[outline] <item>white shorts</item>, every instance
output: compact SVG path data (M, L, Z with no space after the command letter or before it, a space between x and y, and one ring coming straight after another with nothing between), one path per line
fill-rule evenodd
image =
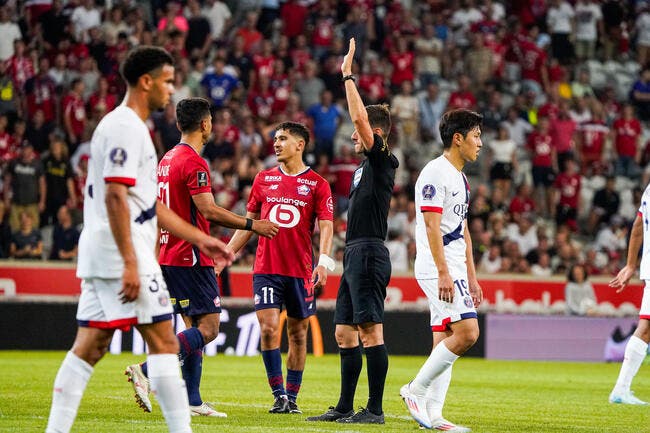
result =
M170 301L168 290L161 274L140 275L140 293L135 301L127 303L121 302L119 293L122 289L122 279L103 279L99 278L83 279L81 285L81 294L78 305L77 316L78 325L82 327L89 327L105 329L117 329L128 330L132 325L149 324L171 319L173 310Z
M464 319L477 318L477 314L471 297L468 288L468 280L466 270L450 267L450 272L454 285L454 298L452 303L442 301L438 299L438 279L418 279L417 282L427 297L430 310L431 319L430 324L433 332L442 332L446 330L449 323L454 323Z
M641 305L639 312L639 319L645 319L650 320L650 281L646 281L643 294Z

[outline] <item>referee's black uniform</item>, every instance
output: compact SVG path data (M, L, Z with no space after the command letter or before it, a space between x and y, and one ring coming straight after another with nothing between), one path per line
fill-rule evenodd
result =
M396 168L400 165L397 159L390 151L384 139L374 133L374 144L370 151L364 152L367 157L355 171L351 187L347 221L346 244L343 261L344 269L336 301L335 324L355 325L366 323L383 323L386 288L390 280L391 268L389 253L384 243L387 233L387 217L394 184Z

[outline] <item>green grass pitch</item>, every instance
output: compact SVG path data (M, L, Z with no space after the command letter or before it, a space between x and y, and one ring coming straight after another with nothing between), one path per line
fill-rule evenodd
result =
M607 402L608 393L617 376L620 364L502 361L462 358L456 363L444 413L451 421L471 427L475 433L650 433L650 406L640 407L612 405ZM216 403L218 409L229 413L226 419L192 418L193 432L418 432L418 426L412 421L399 396L399 388L414 376L424 357L391 356L384 401L386 424L373 426L347 426L325 423L307 423L304 418L324 411L337 400L339 389L339 364L337 356L309 357L299 400L303 415L273 415L266 413L272 402L261 359L220 356L205 358L202 391L203 399ZM3 379L0 383L0 432L43 432L47 422L53 380L65 352L6 352L0 352L0 363ZM128 354L116 356L107 355L96 368L81 404L73 432L105 433L124 432L167 432L159 407L154 400L154 413L145 414L134 403L132 389L123 374L124 366L142 359ZM641 399L650 400L650 365L643 365L635 380L634 388ZM367 383L364 369L357 391L355 406L366 405Z

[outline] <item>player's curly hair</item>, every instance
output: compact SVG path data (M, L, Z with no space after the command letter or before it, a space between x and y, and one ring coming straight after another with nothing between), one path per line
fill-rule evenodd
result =
M388 104L378 104L376 105L370 105L366 106L366 110L368 115L369 125L370 123L371 128L381 128L382 132L382 137L386 140L390 132L392 126L390 112Z
M211 114L210 109L210 103L205 98L195 97L190 98L186 98L179 101L176 107L176 116L178 127L182 133L188 133L196 131L200 129L202 121Z
M459 133L464 137L473 129L482 125L483 116L480 114L470 110L464 109L449 110L442 116L439 127L440 135L443 142L443 149L449 149L451 146L454 134Z
M129 52L126 58L123 62L120 68L120 73L129 86L135 86L142 75L152 72L166 65L174 66L174 61L171 55L163 48L152 46L139 46Z
M279 124L276 128L276 130L284 130L288 131L292 135L297 136L304 140L304 148L306 148L309 143L309 131L306 126L300 123L288 121L289 122L284 122Z

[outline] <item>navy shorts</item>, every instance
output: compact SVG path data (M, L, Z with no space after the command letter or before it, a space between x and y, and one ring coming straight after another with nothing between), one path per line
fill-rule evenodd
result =
M365 323L383 323L384 315L384 302L386 295L386 288L389 282L392 269L388 250L381 240L371 240L361 239L350 243L345 247L344 256L344 269L337 296L334 323L339 324L355 325Z
M286 306L287 316L300 319L306 318L316 313L316 300L314 295L313 284L308 280L302 278L268 274L253 274L253 281L255 311L272 308L282 309L283 304Z
M195 266L191 267L173 266L161 266L164 278L168 287L173 307L175 313L179 313L190 317L194 316L221 312L220 294L215 273L214 268L210 266Z

